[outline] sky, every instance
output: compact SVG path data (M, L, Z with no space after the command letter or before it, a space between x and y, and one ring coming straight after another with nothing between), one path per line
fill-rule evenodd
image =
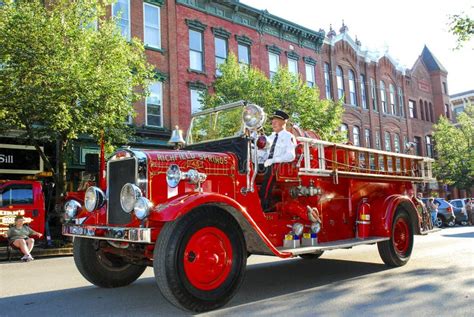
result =
M377 50L383 52L388 49L389 54L407 68L412 67L426 45L433 54L448 71L448 90L450 95L474 89L474 38L460 50L453 50L456 46L456 38L448 31L449 15L465 12L474 19L474 0L451 0L447 1L411 0L384 1L376 0L344 0L328 1L306 0L240 0L240 2L258 9L266 9L272 14L313 30L323 29L328 33L330 23L338 34L343 20L349 29L349 34L354 40L356 35L364 47L372 51Z

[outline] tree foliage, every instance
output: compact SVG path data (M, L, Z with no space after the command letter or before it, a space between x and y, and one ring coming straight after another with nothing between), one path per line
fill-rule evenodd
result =
M457 37L457 48L460 48L474 36L474 20L468 16L465 12L461 14L452 15L448 18L450 19L449 26L449 31ZM474 9L474 7L471 8Z
M0 113L3 128L24 131L28 141L34 144L42 156L47 168L53 171L60 191L62 191L66 167L64 154L71 147L71 140L77 139L81 135L88 135L98 140L103 130L108 142L124 142L128 134L125 122L127 115L132 114L132 103L144 97L145 89L153 75L152 68L146 61L143 44L134 39L129 42L121 36L120 31L113 20L105 19L105 7L111 1L97 0L55 0L45 6L43 0L20 1L9 0L0 7L0 78ZM55 170L38 145L38 140L57 141L58 149L59 170Z
M435 127L435 131L434 135L435 141L435 147L438 157L434 166L434 171L437 178L448 184L454 185L459 188L464 189L470 189L474 184L474 106L471 105L466 108L464 112L458 115L458 123L455 125L445 118L443 116Z
M286 69L280 68L272 79L268 79L259 69L238 64L236 56L231 54L225 63L220 65L221 76L217 78L213 87L215 92L205 94L203 98L205 107L212 107L239 100L246 100L258 104L269 114L278 109L285 111L290 115L290 121L304 129L316 131L324 140L342 141L342 136L338 131L341 124L343 108L342 103L329 100L321 100L317 89L307 86L305 82L292 74Z

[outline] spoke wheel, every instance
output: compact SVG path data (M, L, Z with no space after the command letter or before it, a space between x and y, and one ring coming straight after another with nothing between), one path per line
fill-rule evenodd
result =
M383 261L386 265L396 267L405 265L410 258L413 246L413 228L408 214L403 210L397 210L394 217L392 224L391 238L387 241L378 242L378 251Z

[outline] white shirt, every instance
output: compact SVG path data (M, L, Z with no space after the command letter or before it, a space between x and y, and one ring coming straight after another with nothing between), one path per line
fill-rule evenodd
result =
M283 130L278 133L278 137L273 156L273 163L277 163L290 162L294 160L296 156L295 152L296 142L295 137L289 131ZM269 154L274 141L276 136L274 131L270 136L266 137L268 146L266 147L265 160L268 159Z

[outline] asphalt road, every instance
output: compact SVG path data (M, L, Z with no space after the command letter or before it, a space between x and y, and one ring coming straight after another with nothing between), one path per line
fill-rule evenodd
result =
M213 316L354 316L474 316L474 227L455 227L433 233L428 236L417 236L411 260L406 266L398 268L388 268L382 263L375 246L362 246L349 250L339 250L327 252L317 261L297 259L281 260L272 257L250 256L245 281L236 296L222 309L202 315ZM139 280L127 287L115 289L103 289L90 285L76 270L72 257L39 259L29 263L0 263L0 316L166 316L187 314L168 303L161 295L153 277L153 272L150 267Z

